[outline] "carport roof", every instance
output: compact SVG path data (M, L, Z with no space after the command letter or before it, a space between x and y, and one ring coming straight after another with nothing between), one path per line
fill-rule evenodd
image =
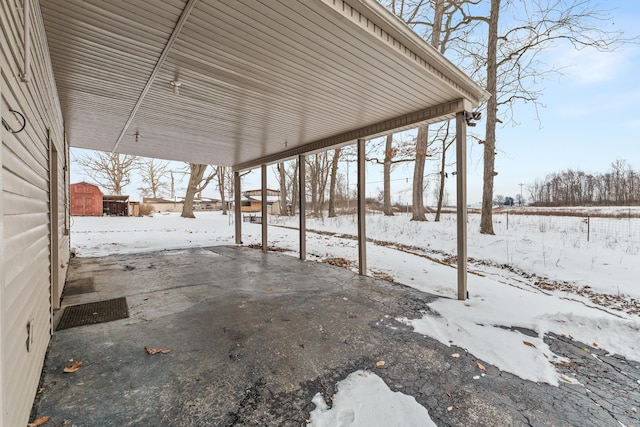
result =
M98 0L50 0L40 2L69 141L71 146L167 159L247 168L316 150L452 117L455 113L475 107L489 95L375 0L133 0L113 2ZM172 81L182 83L176 95Z

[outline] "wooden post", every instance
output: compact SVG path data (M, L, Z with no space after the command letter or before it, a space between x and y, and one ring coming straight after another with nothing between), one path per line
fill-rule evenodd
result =
M299 244L300 260L306 260L306 190L305 186L306 182L306 158L303 154L298 157L299 185L298 184L299 203Z
M456 113L456 168L457 172L456 176L457 180L457 262L458 284L458 300L464 300L468 297L467 286L467 191L466 144L466 122L465 111Z
M358 236L359 258L359 275L366 275L367 271L366 264L366 197L365 180L366 176L365 171L365 139L358 139L357 144L357 195L358 203L357 207L358 223Z

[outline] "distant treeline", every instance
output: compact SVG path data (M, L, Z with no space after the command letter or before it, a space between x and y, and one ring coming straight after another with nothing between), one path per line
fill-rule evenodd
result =
M544 179L536 181L528 187L532 204L536 206L568 206L591 205L608 205L615 206L634 205L640 203L640 173L636 171L624 160L616 160L611 166L610 170L604 173L589 174L579 170L568 170L547 175Z

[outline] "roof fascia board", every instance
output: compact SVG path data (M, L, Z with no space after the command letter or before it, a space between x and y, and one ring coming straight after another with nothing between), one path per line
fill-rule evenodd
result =
M413 30L376 0L350 0L354 4L358 4L361 8L371 12L374 16L362 16L367 19L361 19L361 12L344 0L321 0L326 4L341 14L346 18L375 36L396 50L404 54L421 66L442 79L459 91L461 96L467 98L476 106L485 101L492 95L469 77L432 46L416 34Z
M321 151L347 144L358 139L369 139L395 132L416 127L421 124L434 123L454 116L458 112L467 111L472 108L472 103L468 100L462 98L456 100L411 113L371 125L323 139L250 161L238 164L233 166L233 171L238 172L254 168L264 164L268 165L300 155Z

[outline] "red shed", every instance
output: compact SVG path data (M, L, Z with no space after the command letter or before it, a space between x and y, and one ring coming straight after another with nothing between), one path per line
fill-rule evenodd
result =
M80 216L102 216L103 212L103 195L98 186L84 182L70 184L70 214Z

